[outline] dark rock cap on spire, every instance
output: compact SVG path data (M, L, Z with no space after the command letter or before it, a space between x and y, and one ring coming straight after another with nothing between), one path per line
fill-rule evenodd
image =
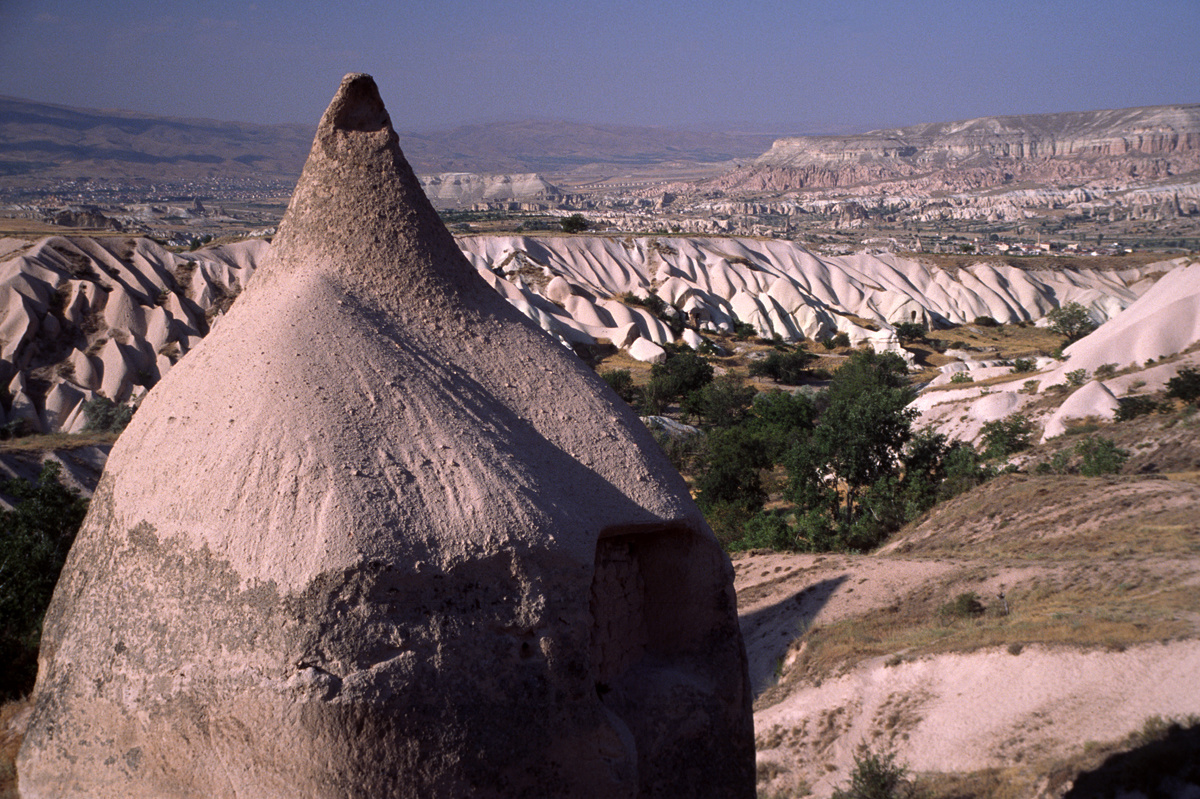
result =
M637 417L588 368L483 285L421 194L369 77L349 76L325 116L269 260L218 326L152 390L115 446L47 612L32 716L18 764L22 797L515 797L754 796L754 754L749 687L729 564L682 483Z

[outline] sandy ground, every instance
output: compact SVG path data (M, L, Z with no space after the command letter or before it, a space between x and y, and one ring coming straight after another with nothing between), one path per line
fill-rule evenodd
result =
M873 656L821 681L791 684L784 695L761 696L797 656L789 646L811 626L880 612L924 587L951 584L973 561L862 556L765 553L734 557L743 633L749 656L752 683L760 699L754 715L760 767L760 795L789 796L803 780L818 797L847 782L857 748L866 742L874 751L891 750L912 772L964 772L1025 767L1033 774L1044 773L1094 742L1114 741L1140 729L1148 717L1178 718L1200 713L1200 640L1180 640L1107 650L1031 644L1014 651L1004 647L903 658ZM980 586L981 595L1039 572L1065 569L1057 563L996 568Z

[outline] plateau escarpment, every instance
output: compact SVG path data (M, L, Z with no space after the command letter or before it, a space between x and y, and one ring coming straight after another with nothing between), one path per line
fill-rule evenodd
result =
M1200 104L1086 112L985 118L876 131L855 136L782 138L741 174L748 177L763 170L778 190L843 187L866 182L923 180L930 189L937 180L943 189L977 188L1035 179L1050 182L1098 178L1162 178L1200 170Z
M526 202L538 200L547 201L557 197L562 193L537 173L509 174L483 174L454 172L419 176L422 188L433 205L439 208L462 208L478 203Z

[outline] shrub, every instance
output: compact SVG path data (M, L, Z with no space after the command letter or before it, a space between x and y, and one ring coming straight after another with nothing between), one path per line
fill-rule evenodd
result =
M1016 358L1013 364L1012 373L1016 374L1033 372L1036 368L1036 360L1029 358Z
M758 335L758 330L753 326L734 317L732 325L732 330L733 334L736 338L743 339L752 338Z
M975 592L964 592L956 596L954 600L944 605L939 608L939 616L946 618L970 618L983 615L986 609Z
M37 654L43 617L69 549L87 511L87 501L59 482L60 465L47 460L35 484L21 479L0 483L0 491L17 500L11 511L0 510L0 665L0 698L16 698L32 689L37 669Z
M1095 376L1100 379L1108 379L1116 376L1117 364L1113 363L1106 363L1096 367Z
M1118 406L1115 417L1117 421L1128 421L1143 415L1147 415L1162 409L1162 404L1150 396L1141 395L1118 399Z
M895 754L890 752L879 755L873 753L863 745L855 757L855 766L851 774L850 783L847 787L835 789L831 799L914 799L918 794L908 775L907 769L895 763Z
M1096 325L1093 321L1087 309L1077 302L1071 302L1050 311L1047 315L1050 329L1066 337L1069 342L1073 342L1087 335L1096 329Z
M830 350L840 347L850 347L850 340L848 334L844 332L839 333L821 340L822 345L827 349Z
M118 404L104 396L98 396L82 404L86 420L84 432L104 432L119 433L124 429L132 418L135 410L134 405Z
M799 385L808 375L807 366L817 358L803 349L790 352L784 352L774 351L768 354L766 358L753 362L749 366L749 372L751 376L767 376L779 383L786 385Z
M1032 434L1032 424L1027 417L1019 413L1013 413L1003 419L985 423L982 428L982 440L985 458L993 459L1006 458L1029 447Z
M746 418L757 391L753 386L745 385L740 377L733 374L725 374L686 395L682 403L682 410L688 415L695 418L702 424L713 427L730 427L741 423Z
M584 217L580 214L576 213L561 219L560 224L564 232L573 234L583 232L587 230L591 227L591 223Z
M913 322L902 322L894 325L895 332L900 341L905 342L924 341L927 330L924 324Z
M794 550L796 546L795 536L782 513L764 510L754 515L744 523L744 536L730 545L730 550L761 549L770 549L778 551Z
M635 404L638 399L639 392L633 380L630 370L626 369L605 370L599 375L621 399L630 404Z
M1080 369L1069 371L1064 375L1069 387L1079 387L1085 384L1089 379L1089 374L1086 369Z
M961 371L953 374L951 377L949 382L955 384L959 384L974 383L974 378L967 371Z
M1083 457L1079 472L1085 476L1099 476L1105 474L1114 474L1119 472L1130 455L1129 451L1119 448L1112 440L1102 437L1093 437L1078 443L1075 447L1075 453Z
M1036 394L1040 383L1040 381L1034 380L1026 380L1022 385L1022 391L1027 394Z
M1167 395L1181 400L1188 404L1200 400L1200 370L1194 367L1186 366L1180 369L1176 375L1167 381Z

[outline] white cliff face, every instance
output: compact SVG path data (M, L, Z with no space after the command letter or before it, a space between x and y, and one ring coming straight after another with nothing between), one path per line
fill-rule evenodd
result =
M887 332L896 322L966 323L985 315L1004 323L1038 320L1058 305L1074 301L1086 305L1100 321L1133 302L1149 285L1145 278L1162 270L1158 266L1115 272L1028 270L982 263L954 272L890 254L819 255L794 242L728 238L651 238L482 236L459 238L459 247L492 285L548 331L567 342L606 338L624 349L640 336L660 345L670 340L670 330L646 308L625 306L612 299L626 292L643 298L652 292L694 321L701 331L730 331L735 320L752 325L760 336L788 341L816 340L845 331L855 344L868 341L886 350L899 349ZM638 334L631 337L627 328L632 322Z
M1200 151L1200 105L1190 105L1004 117L989 117L955 122L927 124L844 137L796 137L780 139L755 163L761 166L792 167L880 162L899 170L902 163L912 168L951 165L956 158L1028 159L1109 157L1135 154L1177 158Z
M698 348L705 332L732 330L735 320L751 325L760 336L790 341L817 340L844 331L852 342L903 354L890 330L898 322L966 323L985 315L1004 323L1039 320L1058 305L1079 301L1102 323L1139 299L1160 275L1183 265L1171 262L1115 272L1083 270L1026 270L984 263L951 272L887 253L824 256L789 241L699 237L676 238L575 236L535 237L510 235L462 237L456 243L486 282L525 315L564 344L590 344L601 338L647 361L661 356L661 346L676 340L664 314L620 299L626 293L645 298L652 292L690 325L685 343ZM122 403L138 395L168 372L176 361L196 344L271 249L261 240L179 256L141 239L117 246L110 240L52 238L14 248L0 266L0 302L6 311L0 323L0 384L7 387L8 404L0 405L0 424L20 419L35 431L79 431L83 426L82 403L100 395Z
M561 193L557 188L535 173L513 174L441 173L419 176L422 188L433 205L440 208L460 208L481 202L504 201L524 201L554 197Z

